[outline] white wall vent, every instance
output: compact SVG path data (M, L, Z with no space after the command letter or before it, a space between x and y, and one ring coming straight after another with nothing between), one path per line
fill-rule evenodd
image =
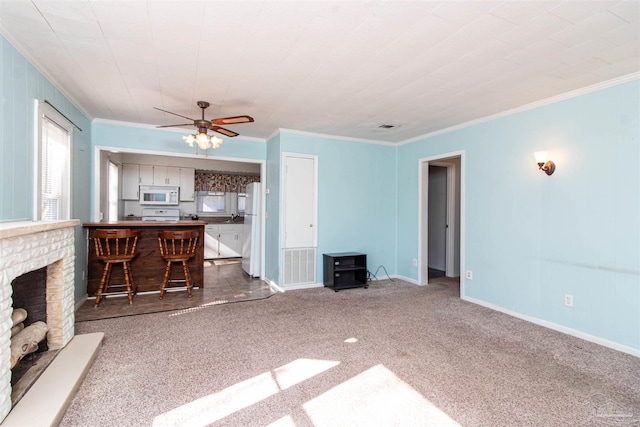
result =
M315 283L316 271L316 248L297 248L293 249L283 249L283 280L282 285L285 286L295 284L311 284Z

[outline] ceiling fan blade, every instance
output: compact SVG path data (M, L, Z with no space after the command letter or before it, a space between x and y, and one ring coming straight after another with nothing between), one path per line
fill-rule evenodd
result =
M217 126L212 126L211 129L212 130L214 131L222 134L229 137L234 137L239 135L239 134L228 129Z
M155 107L153 107L154 109L165 112L171 114L181 117L182 117L186 119L194 121L195 119L190 118L176 113L165 110Z
M223 118L219 118L211 120L211 123L217 125L223 125L243 123L254 122L254 120L252 117L245 115L241 115L243 116L236 116Z
M168 125L164 125L156 126L156 128L176 127L187 126L193 126L193 123L189 123L185 124L180 124Z

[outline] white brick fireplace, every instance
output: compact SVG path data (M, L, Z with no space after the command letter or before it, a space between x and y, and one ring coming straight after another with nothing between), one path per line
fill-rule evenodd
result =
M46 306L48 331L47 338L47 346L53 350L62 349L70 342L74 335L74 264L75 260L74 239L74 226L81 225L79 220L48 222L22 222L0 223L0 422L4 419L11 409L10 330L12 326L11 316L12 312L12 281L23 274L47 267L46 292Z

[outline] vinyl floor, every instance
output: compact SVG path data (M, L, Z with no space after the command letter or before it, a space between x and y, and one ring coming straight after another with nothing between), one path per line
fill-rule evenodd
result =
M260 279L251 278L243 271L240 263L231 261L218 266L212 261L205 261L204 276L204 286L200 288L194 288L192 292L192 298L188 298L186 290L178 289L167 292L163 300L159 300L159 293L155 292L135 295L132 305L128 304L126 296L116 295L103 298L99 306L94 308L95 298L88 299L76 312L76 322L80 322L110 318L176 310L194 309L205 306L246 301L267 298L275 293L268 284Z

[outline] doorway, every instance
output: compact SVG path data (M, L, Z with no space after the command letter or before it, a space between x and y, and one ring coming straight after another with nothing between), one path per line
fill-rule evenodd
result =
M427 285L431 278L439 277L458 278L463 270L463 235L464 219L463 192L464 188L463 179L464 152L454 152L438 156L420 159L419 170L420 177L419 182L419 256L418 281L420 285ZM461 278L460 288L462 296L464 278Z
M447 272L447 261L450 257L447 256L447 236L449 228L448 222L447 183L447 179L448 167L430 163L428 170L428 214L427 218L428 228L428 251L427 249L428 279L445 276Z

